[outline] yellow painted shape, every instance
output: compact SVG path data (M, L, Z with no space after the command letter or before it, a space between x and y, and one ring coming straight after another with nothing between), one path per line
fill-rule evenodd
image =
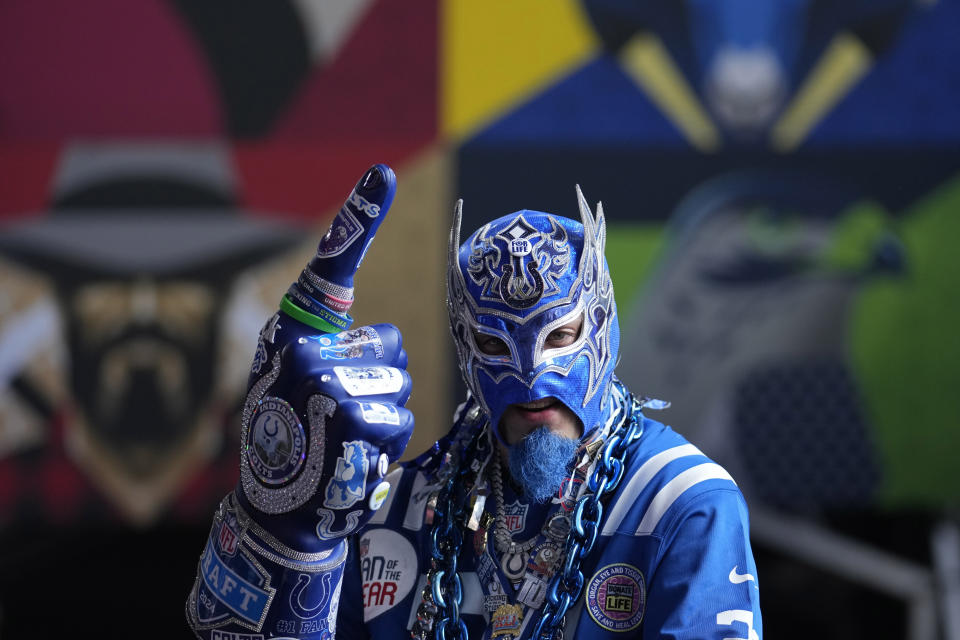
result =
M620 52L620 62L623 68L634 81L649 97L695 148L703 152L714 152L720 147L721 138L718 130L660 39L652 34L640 34L632 38Z
M771 132L771 144L776 151L787 152L794 150L805 140L809 133L869 70L872 64L872 55L865 45L855 36L849 33L840 33L835 37Z
M447 139L462 140L514 105L531 97L557 77L589 58L598 48L598 39L576 0L444 0L441 6L441 90L441 130Z

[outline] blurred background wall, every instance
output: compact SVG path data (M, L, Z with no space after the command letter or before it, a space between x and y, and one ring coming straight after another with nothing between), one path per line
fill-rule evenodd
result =
M410 353L417 430L408 458L442 435L459 391L442 305L445 239L454 198L464 197L465 228L524 207L576 217L574 184L608 213L608 247L623 335L620 375L635 391L674 403L657 415L729 468L750 500L767 636L960 638L960 535L957 530L960 444L960 271L955 246L960 233L960 6L948 0L487 0L243 0L89 0L85 2L1 0L0 28L0 638L37 638L100 629L105 636L187 637L182 610L212 511L238 478L238 409L257 333L303 265L355 180L375 161L393 165L401 183L395 205L357 279L356 321L397 323Z

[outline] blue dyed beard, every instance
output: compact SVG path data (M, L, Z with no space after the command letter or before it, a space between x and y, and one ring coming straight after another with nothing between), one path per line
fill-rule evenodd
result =
M569 476L569 469L578 446L578 441L554 434L547 426L543 425L534 430L519 442L509 448L509 467L512 478L521 486L526 496L538 503L545 502L557 494L563 482Z

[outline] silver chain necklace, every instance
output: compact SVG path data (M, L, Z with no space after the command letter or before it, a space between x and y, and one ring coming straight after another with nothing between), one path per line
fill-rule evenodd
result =
M602 499L615 491L623 475L627 446L641 437L643 430L640 410L649 403L652 408L666 408L670 403L635 398L614 378L614 385L622 401L622 413L614 418L617 424L612 433L605 437L597 462L588 481L589 491L579 497L573 512L573 522L566 540L562 570L554 574L548 587L548 596L541 609L539 618L530 637L537 640L562 640L567 611L580 597L585 582L579 563L594 547L603 513ZM432 555L423 597L411 635L414 639L425 640L429 637L467 640L467 628L460 614L462 588L457 570L457 560L466 519L465 504L467 496L481 466L475 461L482 457L476 449L483 439L478 433L468 445L463 459L475 460L473 465L453 463L455 470L446 482L437 504L439 508L431 529Z
M529 540L519 543L514 541L506 523L504 494L503 489L502 469L499 452L495 450L491 462L490 483L494 494L496 511L495 515L494 540L496 549L499 553L513 556L528 553L536 544L539 534L535 533Z

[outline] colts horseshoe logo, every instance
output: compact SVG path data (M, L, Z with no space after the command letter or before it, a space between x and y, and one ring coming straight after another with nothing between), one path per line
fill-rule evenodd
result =
M504 302L517 309L524 309L535 305L542 297L544 290L544 280L535 265L530 265L528 269L533 280L532 290L528 280L524 277L521 264L518 275L514 277L514 267L510 263L503 267L502 274L499 284L499 293Z
M289 600L291 611L297 616L302 619L309 619L317 616L320 612L324 610L330 597L331 574L327 573L321 577L321 596L320 601L316 606L308 608L303 605L301 601L301 596L311 582L311 577L306 574L299 574L297 584L292 590L290 594Z

